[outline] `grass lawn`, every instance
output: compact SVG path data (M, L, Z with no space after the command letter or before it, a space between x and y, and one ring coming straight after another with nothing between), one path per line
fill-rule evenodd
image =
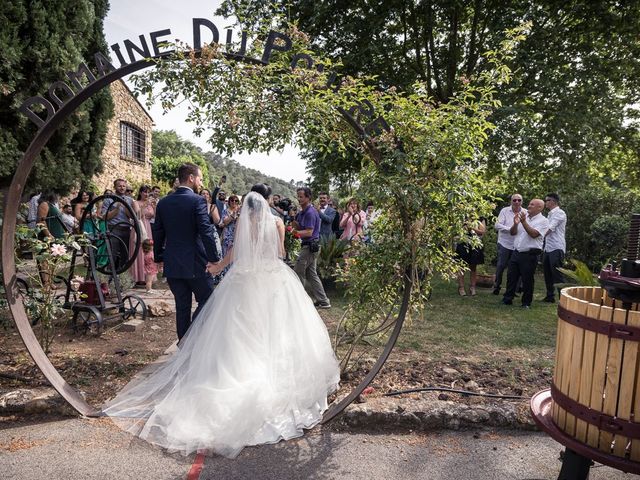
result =
M531 309L521 309L519 297L515 299L513 307L500 304L501 296L493 295L489 288L478 288L478 296L458 296L456 281L449 282L438 278L433 281L433 293L426 307L423 317L407 319L397 344L384 371L393 370L391 382L402 385L409 384L440 384L448 377L439 373L443 367L454 367L466 378L476 379L490 390L511 391L521 387L527 395L548 386L553 366L557 318L557 304L550 304L540 301L545 295L543 278L538 274L535 284L534 300ZM332 298L332 316L340 315L347 300L335 294ZM366 357L375 357L381 350L374 347ZM419 373L419 381L413 373L416 369ZM386 337L380 340L380 346L386 341Z
M538 353L547 353L555 347L557 304L550 304L539 301L544 297L544 282L542 276L537 276L534 300L531 309L522 309L519 305L519 299L515 298L513 307L500 304L501 296L492 295L491 289L478 288L478 296L459 297L456 283L438 279L434 281L432 295L422 318L411 319L402 332L398 346L402 348L409 348L429 353L433 356L464 355L483 356L499 351L510 350L527 350L533 357Z

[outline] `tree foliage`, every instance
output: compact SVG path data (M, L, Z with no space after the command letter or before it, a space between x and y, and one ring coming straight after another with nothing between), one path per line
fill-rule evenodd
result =
M15 0L3 3L0 15L2 30L0 37L0 185L8 185L23 153L36 133L37 127L17 110L27 97L45 94L52 82L65 79L67 71L76 71L79 63L83 61L89 65L93 65L93 53L107 50L103 30L103 20L108 10L108 0L64 0L40 1ZM64 194L76 183L88 183L95 172L100 170L100 155L103 148L107 122L112 115L113 105L108 89L104 89L83 104L57 131L42 152L29 179L28 189L37 190L54 188Z
M217 13L237 16L250 31L277 14L285 15L314 39L314 45L342 64L346 74L376 76L375 82L383 88L393 86L410 91L415 81L420 81L436 103L446 103L464 88L464 81L474 81L491 66L483 57L483 52L498 49L505 31L529 21L530 28L526 39L520 43L509 65L516 74L509 87L499 90L496 97L502 104L490 118L496 127L487 146L492 175L503 174L512 188L547 190L579 177L584 180L593 166L614 165L614 173L637 183L640 169L640 145L638 133L638 103L640 91L640 1L540 0L472 0L386 1L292 0L286 3L261 0L225 0ZM316 151L309 155L311 170L330 178L346 171L344 163L333 162Z

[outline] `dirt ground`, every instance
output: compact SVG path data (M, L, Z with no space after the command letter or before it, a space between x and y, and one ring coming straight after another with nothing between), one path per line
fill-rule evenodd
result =
M113 396L143 367L160 356L176 340L174 315L147 318L143 326L134 332L119 331L115 320L111 321L100 336L73 332L67 324L58 326L49 357L52 363L70 384L85 394L89 403L98 406ZM373 390L369 395L378 396L394 391L426 387L441 387L471 390L495 394L529 396L549 386L552 373L550 369L524 368L518 358L508 358L496 351L496 361L490 361L456 357L434 360L427 354L409 350L394 350L390 358L372 384ZM0 329L0 394L14 389L46 384L45 379L28 354L15 328L10 324L4 329ZM357 385L375 361L374 352L368 352L368 358L355 370L344 374L341 391L345 392ZM320 311L330 330L335 321L335 311ZM443 394L450 400L466 402L469 398L455 394Z

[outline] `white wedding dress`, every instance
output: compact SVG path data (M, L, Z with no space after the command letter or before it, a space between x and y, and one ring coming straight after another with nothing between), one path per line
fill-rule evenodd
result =
M103 411L121 427L149 442L186 455L196 451L211 451L234 458L245 446L276 442L299 436L318 423L327 407L327 396L337 388L339 380L339 366L331 347L327 330L297 276L279 257L279 239L275 220L264 197L252 192L245 197L236 232L232 266L207 302L181 342L179 350L149 376L132 383L106 405Z

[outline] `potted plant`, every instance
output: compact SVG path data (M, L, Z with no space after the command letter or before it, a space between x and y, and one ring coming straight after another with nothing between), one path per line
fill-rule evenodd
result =
M477 278L476 285L480 287L487 287L489 288L493 286L495 282L495 274L494 267L486 264L482 264L477 266Z

